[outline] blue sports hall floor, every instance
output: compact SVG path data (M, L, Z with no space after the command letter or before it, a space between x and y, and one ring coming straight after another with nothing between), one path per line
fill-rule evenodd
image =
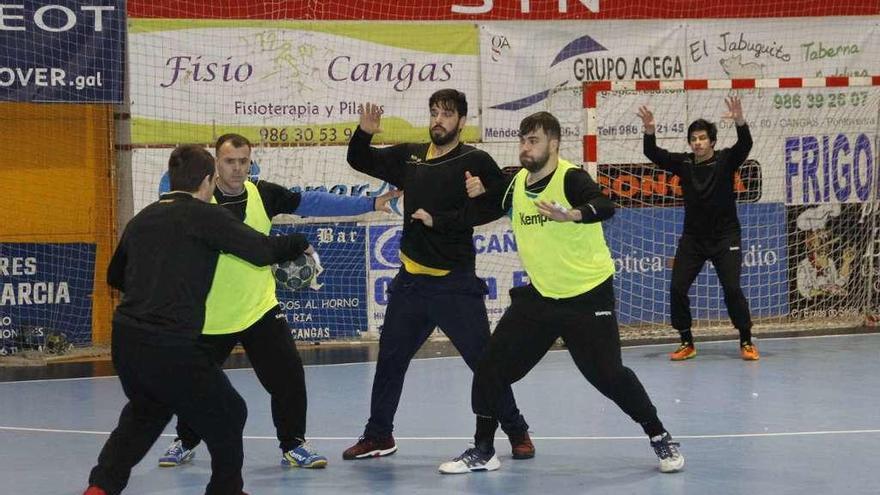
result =
M396 423L397 454L385 458L343 462L341 454L360 434L368 413L375 353L364 348L320 346L302 352L306 369L309 398L309 441L331 461L325 470L281 468L267 396L250 368L227 369L231 381L248 403L249 413L245 434L245 488L251 495L388 493L559 494L880 494L880 333L769 339L758 341L763 358L757 362L740 361L735 341L699 343L696 359L675 364L666 359L672 344L625 347L624 362L637 373L686 457L684 472L660 474L655 457L639 427L585 382L564 349L551 351L525 379L515 385L516 398L531 427L538 454L531 460L512 460L506 440L500 436L496 444L502 465L497 472L440 476L436 466L467 448L474 422L469 406L471 374L462 361L441 344L428 344L410 366ZM106 361L28 369L0 367L0 476L3 494L79 495L85 488L88 473L126 398ZM157 459L174 436L171 425L134 472L125 494L202 494L209 475L209 455L202 444L193 463L178 468L158 468Z

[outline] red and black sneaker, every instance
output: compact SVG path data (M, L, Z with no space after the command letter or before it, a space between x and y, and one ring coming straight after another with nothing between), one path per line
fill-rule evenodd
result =
M380 438L365 436L360 438L356 444L347 449L343 453L343 460L349 460L387 456L397 452L397 447L392 435L386 437Z
M87 489L83 495L107 495L107 493L102 489L96 486L91 485Z
M535 453L535 448L533 443L530 438L528 431L524 431L522 432L508 435L512 450L512 455L513 459L529 459L534 457Z

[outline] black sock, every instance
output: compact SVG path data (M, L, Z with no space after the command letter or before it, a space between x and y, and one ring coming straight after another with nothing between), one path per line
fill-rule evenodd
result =
M692 333L690 329L686 329L688 330L681 330L679 331L682 344L693 344L693 338Z
M653 438L666 432L665 428L659 418L655 418L653 419L641 424L643 430L649 438Z
M282 447L282 450L285 452L292 450L298 447L304 443L304 439L303 439L296 437L290 442Z
M476 427L476 432L474 437L475 441L475 447L481 451L488 454L494 454L494 439L495 433L498 427L498 423L497 418L485 416L477 416Z
M191 444L178 438L178 439L175 440L181 440L181 444L183 449L188 450L192 450L196 447L197 447L200 442L196 441L195 443Z
M752 345L751 338L751 329L749 328L747 329L739 329L740 338L740 342L741 346L748 345Z

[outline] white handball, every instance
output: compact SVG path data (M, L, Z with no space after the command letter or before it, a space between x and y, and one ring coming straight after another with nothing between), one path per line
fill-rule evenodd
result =
M323 270L317 252L312 255L304 253L297 258L293 260L283 262L272 266L272 270L276 281L281 285L289 290L296 291L309 287L316 290L320 288L320 284L317 283L317 277Z

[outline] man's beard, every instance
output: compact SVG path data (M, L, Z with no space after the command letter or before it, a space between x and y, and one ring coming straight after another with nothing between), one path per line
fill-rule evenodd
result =
M549 159L549 151L542 156L533 159L520 156L520 161L522 165L525 169L531 173L534 173L540 170L545 166Z
M429 133L432 143L436 146L442 146L446 145L450 143L455 139L458 134L458 130L457 129L447 132L443 128L443 134L437 135L433 130Z

